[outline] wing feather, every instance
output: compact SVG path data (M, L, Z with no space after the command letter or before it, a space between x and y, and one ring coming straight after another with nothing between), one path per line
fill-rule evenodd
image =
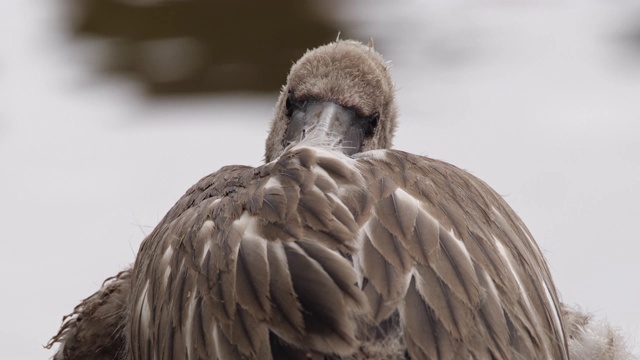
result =
M264 320L268 318L270 314L269 291L269 286L270 276L267 255L267 244L263 239L245 233L241 242L237 263L236 274L237 303L244 309L258 319Z
M339 190L339 197L341 202L352 215L356 223L359 228L363 226L365 222L369 219L372 207L372 197L365 187L351 187L344 190Z
M243 357L259 359L270 359L270 353L268 337L268 329L265 324L259 321L247 311L239 307L236 312L235 320L228 323L221 323L220 327L225 338L229 340L229 343L237 348Z
M430 260L430 264L435 273L444 281L454 294L470 308L476 308L480 300L480 289L478 285L478 281L473 264L466 249L460 240L456 239L453 234L441 229L439 236L441 247Z
M351 262L344 256L354 251L361 226L371 207L362 179L350 162L308 149L300 149L258 169L227 168L203 179L205 183L192 187L143 243L136 267L136 279L152 279L144 295L134 292L133 297L140 299L133 312L139 319L138 329L140 344L148 344L150 353L139 352L143 358L181 358L185 357L266 359L271 357L271 338L273 334L292 346L337 354L350 354L357 348L355 316L368 311L366 295L357 287L358 278ZM142 329L158 329L158 333L145 333ZM353 186L353 179L360 179L360 185ZM342 196L352 201L343 202Z
M340 290L345 296L341 297L346 301L349 302L352 308L362 311L368 310L363 307L366 302L364 295L355 285L358 281L352 265L348 260L340 256L336 256L336 253L322 246L318 246L315 242L305 241L301 241L296 244L306 253L307 257L316 261L332 280L332 281Z
M368 239L385 261L398 270L405 274L411 270L413 263L411 257L401 242L396 240L398 238L390 232L387 227L383 226L382 222L380 218L372 218L365 229Z
M381 294L375 288L371 282L369 282L367 278L363 287L363 291L367 299L370 311L371 317L377 325L387 319L397 312L397 304L390 302Z
M438 359L439 354L438 335L434 321L434 317L431 310L420 296L413 280L404 298L404 302L400 309L401 316L404 327L404 335L408 350L412 357L427 359Z
M439 237L440 227L436 220L422 209L419 209L416 217L415 226L412 233L407 237L401 237L399 239L412 257L418 264L424 265L428 264L430 258L434 257L434 253L439 247Z
M232 343L219 325L214 325L212 334L216 345L216 354L218 359L233 360L244 360L245 358L240 352L239 348Z
M130 346L137 359L173 358L270 359L272 350L314 358L321 354L348 356L361 349L361 341L380 341L393 330L390 324L401 327L401 342L411 358L455 359L460 358L494 359L542 358L567 359L566 342L557 309L557 296L543 257L521 221L494 191L471 175L446 163L398 151L382 150L348 157L326 149L292 147L275 161L257 168L227 167L203 179L181 198L142 245L135 267Z
M418 271L414 279L415 286L423 302L433 314L434 320L442 323L449 334L459 340L462 338L462 333L468 331L473 328L470 323L473 313L467 308L464 314L457 314L464 311L464 304L459 300L455 298L447 284L429 267L421 267ZM466 316L467 321L463 321Z
M414 231L416 220L418 213L418 202L407 193L401 189L396 189L387 197L382 198L375 207L376 215L382 224L394 235L399 238L409 238Z
M214 342L209 340L206 327L205 315L202 308L203 304L203 299L197 292L192 298L193 305L191 319L191 331L193 342L193 346L195 350L191 352L195 355L189 354L189 358L206 359L211 354L216 354Z
M407 349L411 357L440 359L453 358L567 358L566 347L562 326L556 311L557 296L546 296L546 289L552 288L552 282L543 257L520 220L499 196L481 181L460 169L442 162L397 151L375 151L354 156L373 198L374 210L365 226L366 231L358 256L365 280L363 288L378 322L378 314L391 312L383 307L397 303L397 298L405 298L399 306ZM409 283L403 276L406 272L412 275Z
M269 285L271 305L272 322L274 329L280 337L289 342L295 343L301 340L305 334L305 325L302 313L303 309L296 296L289 270L289 266L286 254L282 243L267 243L267 250L269 269L271 275Z
M291 243L284 247L287 258L291 271L292 282L299 301L304 310L303 315L305 322L305 330L308 336L303 340L303 344L313 349L320 350L332 349L334 353L347 354L351 352L356 343L354 334L355 330L349 318L348 314L340 288L318 262L312 258L298 245Z
M287 213L287 197L285 196L285 192L283 188L278 186L272 186L264 189L264 194L262 198L263 202L263 206L260 207L260 216L267 221L272 222L283 222Z
M368 236L364 235L362 245L359 256L364 274L374 287L378 293L382 295L386 303L394 303L400 301L406 292L410 275L390 263L385 258L372 243ZM391 238L387 241L394 241Z

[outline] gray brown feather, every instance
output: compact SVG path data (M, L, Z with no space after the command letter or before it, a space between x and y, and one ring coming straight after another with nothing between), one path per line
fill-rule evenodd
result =
M544 258L523 223L499 195L480 180L448 163L389 149L395 128L396 107L387 65L378 53L355 42L340 41L309 52L295 64L279 99L266 150L266 164L259 167L227 166L197 182L173 207L142 244L131 274L121 288L131 289L120 319L107 324L125 324L125 330L118 333L128 345L121 352L131 359L268 359L272 358L337 359L496 359L569 358L558 298ZM290 91L299 97L335 102L365 116L380 117L373 136L363 139L361 153L348 158L337 149L305 146L304 142L285 149L284 135L288 124L286 105ZM72 349L81 314L93 314L91 305L96 299L108 304L123 297L100 292L84 301L54 340L64 342L61 352Z
M76 360L89 359L104 360L125 359L124 351L126 339L123 330L126 320L126 302L130 291L131 270L128 269L106 280L98 291L85 299L76 307L73 312L63 318L63 323L59 331L48 343L46 347L50 349L56 342L60 344L53 358L55 360Z

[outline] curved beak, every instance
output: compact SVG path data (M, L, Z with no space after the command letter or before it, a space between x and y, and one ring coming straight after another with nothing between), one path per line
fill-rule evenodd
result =
M348 155L352 155L360 151L365 137L365 133L368 120L357 115L355 111L332 102L324 101L307 101L292 112L285 136L285 147L303 142L310 145L333 147Z

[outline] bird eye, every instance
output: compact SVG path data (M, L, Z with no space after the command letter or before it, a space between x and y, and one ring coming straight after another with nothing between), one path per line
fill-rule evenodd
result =
M295 98L293 92L289 91L286 101L286 105L287 115L290 118L293 113L296 110L302 109L306 104L306 101L302 101Z
M374 133L376 126L377 128L379 117L379 113L377 112L370 116L367 120L367 125L365 129L365 137L372 137Z

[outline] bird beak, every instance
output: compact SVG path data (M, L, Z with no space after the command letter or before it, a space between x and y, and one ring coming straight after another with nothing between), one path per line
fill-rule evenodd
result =
M298 105L291 113L290 119L285 136L285 146L303 143L312 146L323 146L336 148L349 156L361 151L362 146L370 120L357 115L353 109L344 107L333 102L311 100Z

